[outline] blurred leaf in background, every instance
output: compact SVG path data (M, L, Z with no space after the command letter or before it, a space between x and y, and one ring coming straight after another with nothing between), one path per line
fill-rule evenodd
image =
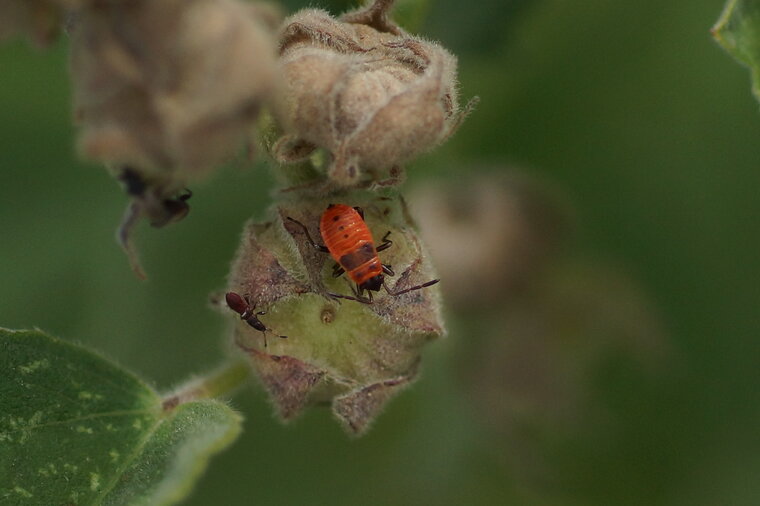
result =
M589 412L603 405L612 432L577 431L558 444L545 440L548 463L563 475L548 485L516 473L504 455L518 452L503 444L473 406L472 385L458 370L480 366L465 350L486 342L476 338L489 324L475 311L454 315L450 338L431 346L418 383L393 403L366 438L348 442L326 412L312 412L288 428L275 422L259 388L236 396L233 405L247 416L242 438L212 464L188 504L306 504L501 504L556 505L584 504L753 505L760 503L760 397L760 356L758 308L760 187L760 116L746 81L746 71L726 57L708 31L721 10L720 2L678 0L469 2L431 1L421 34L440 41L460 58L462 96L481 95L481 105L451 141L415 164L407 189L439 180L457 182L506 166L519 166L561 188L577 209L577 254L619 266L660 316L670 351L663 373L647 376L624 355L605 359L595 373ZM163 231L139 230L138 239L151 280L140 284L132 275L112 237L125 201L120 188L98 167L80 162L74 154L66 68L66 41L45 53L18 42L0 45L0 235L2 239L0 321L5 327L39 327L98 348L165 388L187 374L204 369L223 354L225 324L205 307L207 293L222 286L244 220L262 216L271 182L264 168L228 167L207 184L195 189L193 210L185 221ZM316 3L338 13L348 2ZM288 0L289 10L304 5Z
M760 3L756 0L729 0L726 5L720 18L712 29L712 33L717 42L722 46L735 58L750 69L752 78L752 91L760 99Z

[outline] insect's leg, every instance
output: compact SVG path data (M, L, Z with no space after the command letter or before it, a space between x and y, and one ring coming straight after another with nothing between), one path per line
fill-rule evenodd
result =
M335 263L333 267L333 272L332 274L334 278L340 277L345 271L339 264Z
M366 304L370 304L372 303L369 299L365 298L361 298L352 296L349 296L327 292L327 296L328 295L333 298L341 299L352 300Z
M357 283L354 292L357 296L357 297L362 298L366 300L370 303L374 302L373 301L373 294L371 290L367 290L367 292L368 296L366 298L364 295L365 290L361 285Z
M356 297L362 297L363 299L363 291L359 285L357 283L356 285L349 283L351 282L346 281L352 292Z
M388 238L392 231L388 231L383 237L381 241L383 242L381 244L377 246L376 251L378 251L379 252L389 248L393 243L394 242L388 239Z
M277 337L282 338L287 338L287 336L281 335L276 334L272 329L268 327L264 327L265 329L266 330L261 332L265 333L265 331L266 331L270 332ZM256 312L256 316L264 315L268 313L265 311L258 311L260 312ZM266 345L266 334L265 336L265 347Z
M286 339L288 336L283 335L279 335L275 333L274 333L272 329L267 327L266 330L266 331L270 332L277 337L278 337L282 339Z
M329 292L327 294L334 298L352 300L367 304L371 304L372 300L367 298L363 296L363 292L359 287L359 292L350 282L346 281L350 288L354 296L349 296L337 294Z
M382 264L382 267L384 274L391 276L395 276L395 273L390 265L384 264Z
M392 296L397 296L413 291L421 289L426 287L431 286L439 282L439 279L435 279L427 282L420 285L415 286L396 292L391 291L384 281L383 285L388 294Z
M268 346L266 335L266 333L265 331L261 331L264 339L264 345L266 349Z
M363 220L365 219L364 214L364 212L362 208L358 206L356 206L352 208L357 211L357 212Z
M306 235L308 241L313 247L319 251L327 253L330 252L326 246L317 244L312 238L306 226L302 223L290 217L285 218L293 223L294 223L301 227Z

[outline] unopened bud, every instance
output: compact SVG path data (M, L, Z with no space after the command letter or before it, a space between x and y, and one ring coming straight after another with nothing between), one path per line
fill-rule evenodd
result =
M278 91L276 115L290 139L286 142L277 142L273 155L283 164L298 158L287 148L296 146L302 154L304 145L325 148L332 157L326 175L335 185L352 186L362 181L377 182L389 177L390 170L400 172L401 165L415 156L438 145L451 135L469 109L461 110L458 101L455 57L439 45L408 34L388 19L387 12L393 1L377 0L370 5L336 19L321 10L305 9L286 19L279 36L283 82Z

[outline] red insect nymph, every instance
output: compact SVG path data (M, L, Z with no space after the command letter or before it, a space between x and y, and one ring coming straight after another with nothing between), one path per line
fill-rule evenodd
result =
M378 257L378 252L389 248L393 243L388 239L390 232L385 234L380 245L375 246L370 230L365 221L362 209L341 204L330 204L322 215L320 222L320 232L325 244L324 246L315 243L305 225L289 217L287 219L302 228L310 244L318 250L329 253L336 262L332 273L336 278L345 272L356 284L353 297L329 293L334 297L355 300L365 303L372 303L372 291L378 291L383 287L392 297L433 285L440 280L435 280L396 292L391 291L385 283L384 275L395 275L390 266L383 264ZM363 295L365 289L368 293L368 298Z
M360 287L370 291L379 291L383 282L383 269L369 228L358 211L351 207L340 204L329 206L323 214L320 221L320 231L326 247L332 257L355 283Z

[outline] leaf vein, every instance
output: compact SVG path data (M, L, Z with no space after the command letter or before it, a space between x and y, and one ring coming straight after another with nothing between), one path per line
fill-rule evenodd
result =
M94 500L93 505L101 505L107 494L113 490L121 477L128 468L139 455L161 425L167 419L164 417L159 417L143 438L125 460L124 464L120 466L109 481L103 488L101 493Z
M124 410L101 413L95 413L91 414L64 420L59 420L51 422L33 425L21 428L11 429L7 433L16 433L35 430L36 429L68 424L86 420L112 416L122 416L142 414L150 414L153 410L144 409L139 410Z

